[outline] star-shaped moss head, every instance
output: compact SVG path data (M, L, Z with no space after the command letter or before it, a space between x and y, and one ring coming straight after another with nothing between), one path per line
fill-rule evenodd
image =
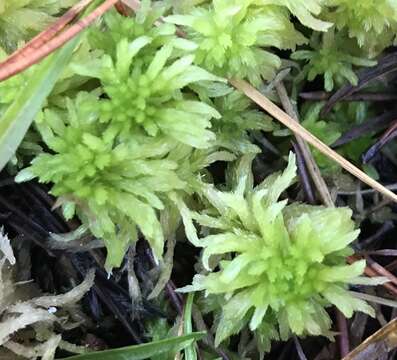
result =
M364 281L360 278L365 266L364 260L348 266L344 258L353 252L348 245L357 238L359 231L354 229L354 223L351 219L351 210L347 208L328 208L298 204L287 205L287 200L279 201L280 194L294 181L296 173L295 158L291 154L288 167L283 173L272 175L257 186L253 188L249 156L243 159L236 174L237 185L232 192L220 192L212 185L205 185L205 197L212 206L208 211L200 213L184 211L184 219L189 239L197 246L203 247L202 261L207 273L195 275L192 286L184 287L182 291L205 291L206 295L221 297L222 308L216 336L217 344L239 331L246 325L260 337L267 348L270 338L287 338L291 333L299 335L330 335L331 320L325 309L329 305L336 305L347 317L351 317L354 311L362 311L373 315L373 309L363 301L353 296L347 285ZM209 235L199 240L192 224L192 219L209 229Z

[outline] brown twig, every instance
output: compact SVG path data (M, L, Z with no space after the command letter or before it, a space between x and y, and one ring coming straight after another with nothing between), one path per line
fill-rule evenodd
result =
M381 249L383 250L378 250L362 251L358 251L356 254L360 256L374 256L393 257L397 257L397 249Z
M384 113L374 118L371 118L360 124L351 128L351 129L343 134L339 139L334 142L331 146L333 148L344 145L356 139L373 132L377 133L386 128L394 121L397 119L397 108L392 110Z
M85 18L81 19L64 31L58 35L52 38L47 42L41 45L41 47L36 49L36 51L32 52L28 58L21 55L22 51L19 53L17 61L13 62L9 62L7 59L2 63L0 63L0 81L4 80L20 72L37 63L45 57L53 52L82 31L98 18L102 15L118 2L118 0L107 0L100 5L88 15Z
M176 291L176 287L172 281L173 280L169 280L166 285L165 288L166 293L169 298L174 305L175 309L177 310L179 314L182 314L183 312L183 300L180 299L180 297Z
M397 319L394 319L384 326L374 334L369 337L350 353L345 357L341 360L356 360L379 359L391 359L396 358L392 356L388 358L388 353L397 347L397 339L396 335L397 325Z
M367 256L366 258L367 262L371 267L371 268L375 270L379 275L387 277L391 283L393 283L396 287L397 285L397 277L393 274L387 270L382 266L369 257Z
M295 132L295 136L297 140L300 149L301 149L305 164L309 172L319 194L323 203L327 206L332 207L334 206L331 195L318 167L305 140L301 137L299 133ZM277 91L282 104L287 114L297 123L299 123L299 118L293 107L286 90L284 85L281 81L274 84Z
M349 353L350 349L349 333L348 330L347 321L344 315L337 309L336 310L336 314L337 322L339 333L339 345L340 353L342 357L346 356Z
M370 264L372 265L366 267L364 271L365 274L369 277L377 277L382 275L373 269L373 264ZM386 283L382 285L394 295L397 295L397 287L395 286L391 283ZM351 256L347 258L347 262L351 264L359 260L361 260L362 259L356 256Z
M396 270L397 266L397 259L393 261L386 265L385 267L388 271L392 271Z
M297 160L297 164L299 176L301 180L302 186L308 203L313 204L315 204L315 198L314 194L307 170L307 169L302 153L302 151L298 144L294 142L292 142L293 147L296 155Z
M169 280L166 285L165 288L165 292L176 310L177 310L178 314L181 315L183 314L183 299L180 294L175 291L176 287L172 281L173 280ZM152 265L153 266L157 266L157 264L153 255L153 253L151 249L148 245L148 243L145 243L145 253L147 257Z
M391 205L391 200L387 199L385 199L372 206L370 209L366 210L365 209L365 214L367 217L371 214L372 214L386 206Z
M206 324L201 313L197 307L193 306L192 314L193 320L197 329L200 331L205 331L207 334L203 341L210 349L214 351L220 356L222 360L230 360L229 356L219 347L215 347L213 333L212 335L211 331Z
M387 144L392 140L397 137L397 120L393 122L393 123L381 137L374 145L370 147L370 149L366 151L362 158L364 163L368 163L369 162L374 158L381 148L385 146Z
M321 152L334 161L354 176L392 200L397 203L397 195L392 192L366 174L342 156L321 141L298 123L291 117L251 85L245 81L241 80L230 80L230 83L256 103L275 118L294 132L299 134L302 138Z
M389 93L356 93L358 94L353 94L340 100L344 102L361 101L367 101L380 102L393 101L397 100L397 95ZM313 100L317 101L328 100L333 94L329 92L321 91L314 91L312 92L303 92L299 94L299 97L306 100Z

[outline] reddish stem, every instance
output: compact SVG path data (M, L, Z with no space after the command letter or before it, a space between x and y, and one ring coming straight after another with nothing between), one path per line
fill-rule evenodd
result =
M118 2L118 0L107 0L99 6L92 12L84 18L80 20L61 33L57 36L52 38L35 51L30 54L29 58L19 56L17 61L13 62L9 62L7 59L2 63L0 63L0 81L4 80L20 72L37 63L45 57L63 45L82 31L98 18L102 15Z
M13 53L4 61L0 65L4 66L7 64L17 62L19 58L27 57L49 41L67 25L77 17L93 0L82 0L71 8L63 15L50 26L42 32L29 41L25 46L19 49Z

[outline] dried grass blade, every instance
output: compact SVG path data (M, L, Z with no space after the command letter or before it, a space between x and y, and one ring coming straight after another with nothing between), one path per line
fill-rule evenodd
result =
M303 127L277 106L263 95L255 88L245 81L241 80L230 80L230 83L235 87L242 92L275 118L301 137L325 155L335 161L347 171L368 185L381 193L386 197L396 202L397 202L397 195L367 175L361 170L340 155L322 142Z

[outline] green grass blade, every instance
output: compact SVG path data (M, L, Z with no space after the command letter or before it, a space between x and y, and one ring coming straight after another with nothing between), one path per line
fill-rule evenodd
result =
M140 360L147 359L153 356L173 351L176 352L181 350L190 345L195 341L199 340L205 336L205 332L196 332L188 335L166 339L159 341L116 349L98 352L89 353L70 357L66 360Z
M192 310L194 297L194 293L189 293L187 299L184 312L184 334L186 335L192 333ZM197 356L196 349L194 343L191 344L185 348L185 359L188 360L197 360Z
M0 169L1 171L14 154L25 135L35 117L40 110L55 84L71 57L79 38L75 38L49 57L39 64L28 81L25 87L21 89L17 97L0 119Z

